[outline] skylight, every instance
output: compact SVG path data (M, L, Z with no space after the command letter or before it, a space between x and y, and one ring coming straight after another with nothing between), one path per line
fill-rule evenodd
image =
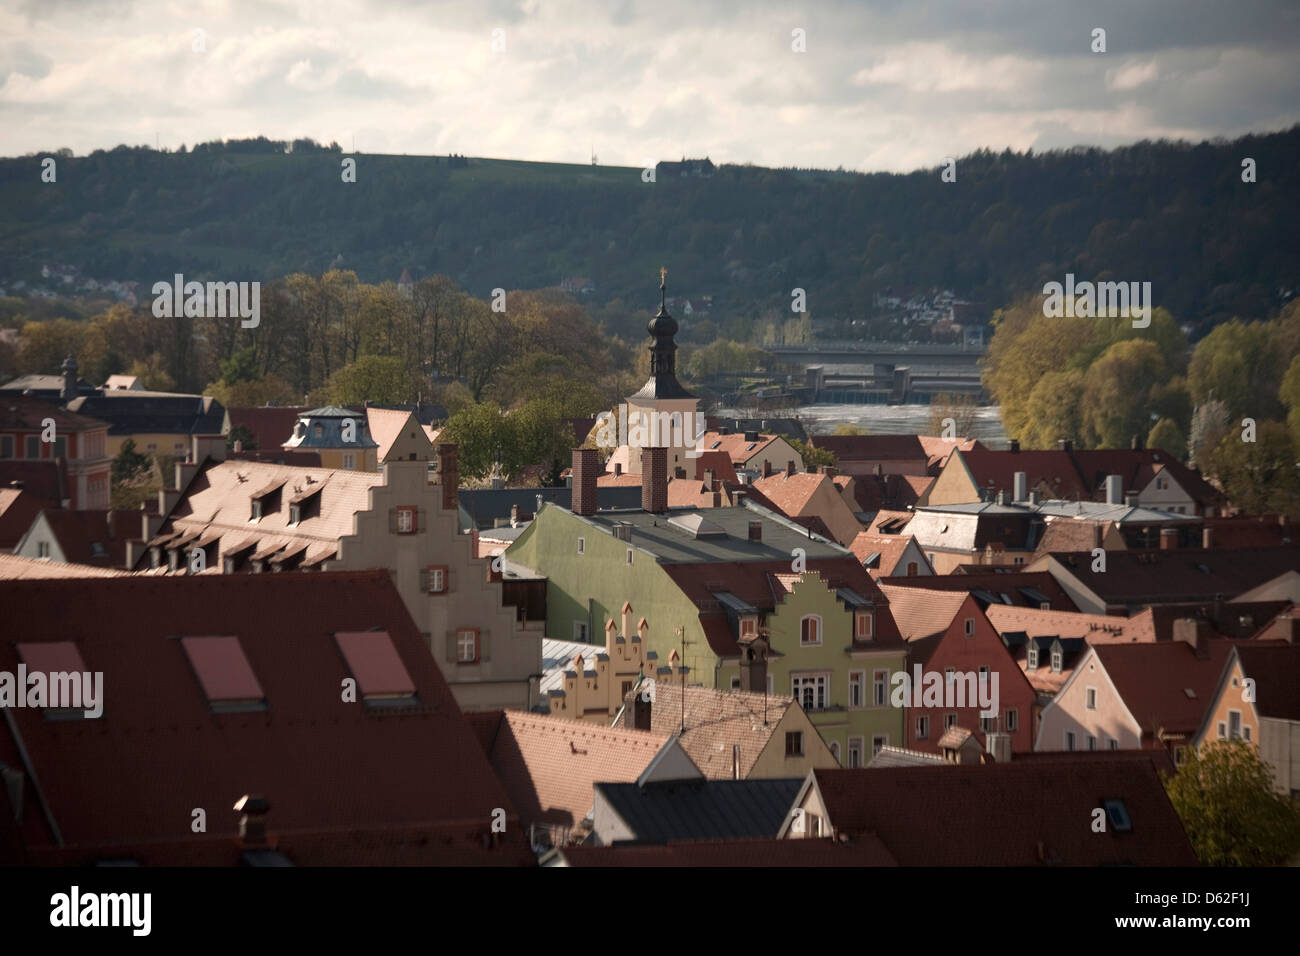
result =
M387 631L337 632L335 638L364 700L371 702L409 701L414 697L416 688Z
M233 636L182 637L181 644L211 706L218 712L266 709L264 692L237 638Z

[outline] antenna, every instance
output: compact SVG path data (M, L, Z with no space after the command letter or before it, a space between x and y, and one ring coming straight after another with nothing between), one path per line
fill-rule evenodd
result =
M685 705L686 673L688 668L686 662L686 653L687 645L691 642L686 639L684 626L678 626L675 630L677 636L681 642L682 650L681 679L682 686L681 703L681 734L684 735L685 725L684 715Z

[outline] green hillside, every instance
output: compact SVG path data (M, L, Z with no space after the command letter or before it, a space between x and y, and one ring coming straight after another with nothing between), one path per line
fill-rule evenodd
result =
M341 182L339 150L300 141L288 155L284 144L265 139L202 145L182 154L128 147L59 159L57 183L40 183L40 156L0 160L0 284L37 277L46 262L68 263L93 278L153 282L179 272L197 279L270 279L297 272L320 273L334 265L354 270L364 282L395 280L406 267L414 277L445 273L473 294L556 285L563 276L588 276L597 286L589 304L631 311L645 306L662 263L669 268L672 291L686 296L713 295L716 316L745 319L789 306L791 288L804 287L813 317L862 317L883 290L946 288L995 308L1070 271L1082 278L1152 282L1155 302L1200 331L1234 315L1259 318L1275 311L1300 281L1300 127L1228 143L1143 143L1112 151L1085 149L1034 155L983 151L957 160L957 183L943 183L936 168L905 175L802 171L722 165L712 178L643 182L640 169L476 159L455 167L448 158L357 154L357 182ZM1258 163L1258 182L1242 183L1241 160L1248 155Z

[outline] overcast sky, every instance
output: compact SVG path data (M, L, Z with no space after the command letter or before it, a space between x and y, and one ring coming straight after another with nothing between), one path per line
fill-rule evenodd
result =
M1300 121L1300 5L1292 0L1074 0L896 0L808 3L693 0L493 0L447 5L421 0L207 0L0 0L0 154L11 156L69 147L78 154L122 144L168 146L259 135L282 140L305 136L365 152L460 154L564 162L587 162L593 145L602 164L639 166L658 159L708 155L715 161L893 171L927 167L980 148L1046 149L1083 144L1108 146L1160 137L1194 139L1282 129ZM1095 27L1105 28L1106 53L1091 52ZM805 31L806 53L792 50L795 29Z

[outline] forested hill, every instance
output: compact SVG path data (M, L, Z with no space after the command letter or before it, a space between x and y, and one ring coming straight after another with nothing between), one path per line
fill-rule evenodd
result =
M789 305L791 288L804 287L814 318L866 316L877 291L941 287L995 307L1072 271L1078 279L1151 281L1155 303L1202 330L1230 316L1265 317L1300 281L1300 132L1297 128L1218 144L1147 142L1116 150L1082 149L1036 155L982 151L957 159L955 183L942 182L938 167L902 176L721 166L712 178L643 181L641 169L473 159L357 154L356 183L341 182L342 152L301 141L286 155L285 144L263 139L203 145L185 153L121 147L83 157L57 156L57 183L41 183L41 155L0 160L0 284L38 277L44 263L66 263L92 278L154 282L178 272L197 279L263 279L340 267L371 283L442 272L473 293L554 285L567 275L591 278L597 305L623 298L629 308L642 308L665 264L674 294L713 297L715 316L752 316ZM1257 182L1242 182L1242 160L1256 160Z

